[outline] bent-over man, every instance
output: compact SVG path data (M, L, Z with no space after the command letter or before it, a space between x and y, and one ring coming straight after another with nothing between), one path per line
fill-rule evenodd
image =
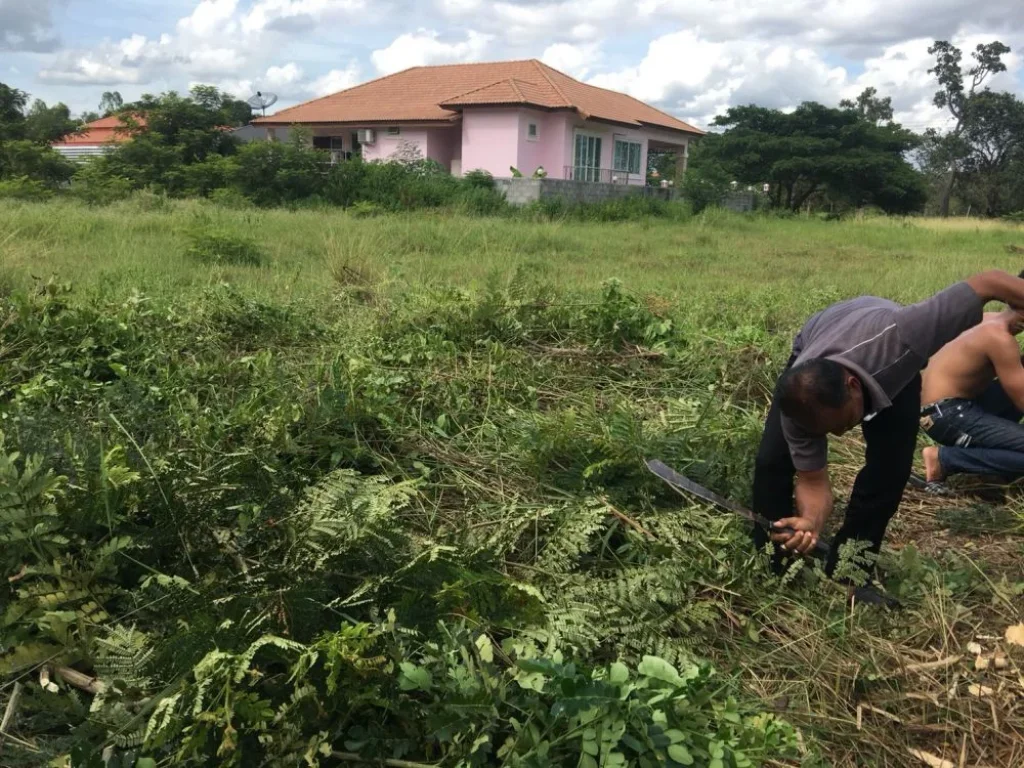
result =
M982 323L964 332L934 355L922 375L922 395L921 428L941 446L925 448L923 452L927 482L937 482L957 473L990 474L1012 478L1024 475L1024 425L1018 424L1024 412L1024 368L1016 336L1024 330L1024 313L1012 309L987 315Z
M776 548L775 567L786 553L806 553L813 548L834 507L828 467L828 434L841 435L862 422L866 444L865 463L854 484L843 524L836 537L826 572L834 570L841 544L850 539L866 541L871 551L878 553L890 518L896 513L911 470L920 416L921 371L939 348L982 321L984 303L993 299L1024 308L1024 280L994 269L950 286L921 303L905 306L871 295L835 304L811 317L794 340L791 357L776 386L756 460L753 487L753 510L795 531L772 533ZM757 529L754 541L761 547L768 540L765 533Z

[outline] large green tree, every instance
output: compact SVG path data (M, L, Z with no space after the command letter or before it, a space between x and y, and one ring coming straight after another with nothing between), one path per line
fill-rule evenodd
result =
M1018 207L1019 201L1013 200L1012 195L1024 150L1024 103L1013 94L985 90L972 97L965 105L966 117L962 136L965 151L962 155L961 170L969 188L976 192L987 216L996 216Z
M145 94L136 102L124 105L119 113L133 135L132 140L124 143L103 161L108 171L131 182L138 187L152 186L172 194L202 194L223 177L226 171L221 159L235 153L237 143L226 128L239 124L241 110L236 100L212 86L199 85L193 87L187 97L171 91L158 96Z
M936 57L936 65L928 71L936 76L940 87L932 102L940 109L948 110L954 121L953 127L944 137L943 146L936 146L938 153L945 161L938 212L945 217L949 214L951 196L969 155L968 145L964 140L964 133L970 131L974 114L968 105L991 75L1007 70L1001 58L1010 52L1010 48L999 41L978 45L971 55L973 62L965 71L962 65L963 54L961 50L947 41L938 40L927 51Z
M872 204L893 212L917 211L923 204L926 194L921 178L904 157L919 141L915 135L895 124L878 125L855 108L832 108L809 101L790 113L751 105L731 108L713 122L725 131L708 135L703 140L701 162L722 167L737 183L758 185L769 183L769 198L773 206L797 210L813 198L825 196L831 201L853 206Z
M40 144L49 144L78 130L80 126L79 121L72 119L69 108L62 102L49 107L44 101L36 99L32 104L25 116L25 134L27 139Z

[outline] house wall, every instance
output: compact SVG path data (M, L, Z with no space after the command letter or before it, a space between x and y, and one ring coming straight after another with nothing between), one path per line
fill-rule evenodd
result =
M564 166L574 164L575 137L577 133L584 133L601 137L601 153L600 168L610 170L610 174L602 174L602 180L609 180L614 173L614 143L616 139L641 143L640 171L638 175L630 174L628 180L630 184L642 186L646 183L646 172L648 149L648 143L652 133L650 130L631 128L577 118L566 121L566 150Z
M448 128L434 128L427 131L426 157L437 162L446 169L456 173L452 167L452 163L457 149L461 149L461 143L462 135L460 125Z
M566 148L565 133L569 117L568 112L548 112L523 108L520 112L517 168L526 176L531 176L539 166L543 166L549 178L561 178L565 166L570 162L565 155ZM536 123L538 127L538 139L534 141L529 139L528 127L530 123Z
M509 168L518 164L520 117L518 109L471 108L463 111L460 171L464 173L481 168L496 177L506 177L511 175Z
M368 161L378 160L387 161L399 150L404 141L418 148L425 159L428 155L429 133L431 129L415 129L402 126L398 136L388 136L386 128L376 128L376 141L371 145L363 145L362 150L363 158Z

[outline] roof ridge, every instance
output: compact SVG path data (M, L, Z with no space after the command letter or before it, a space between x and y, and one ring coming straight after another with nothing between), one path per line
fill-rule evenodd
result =
M517 85L517 81L515 77L510 77L508 81L513 91L519 98L525 102L526 100L523 94ZM525 83L525 81L521 81Z
M571 80L576 83L583 86L624 96L632 101L656 112L675 121L682 123L692 129L706 134L706 132L675 116L622 91L618 91L587 83L563 72L554 67L534 59L534 61L543 67ZM561 93L560 89L552 82L553 87Z
M342 93L347 93L361 89L371 85L423 67L419 65L410 67L360 83L323 96L307 100L278 111L269 116L256 118L251 122L256 123L270 120L289 111L331 98Z
M469 96L475 93L486 90L502 83L509 83L518 95L522 98L522 95L514 85L513 82L515 78L505 77L485 84L461 93L443 99L437 103L440 105Z
M568 99L564 93L554 82L550 77L545 70L548 66L536 58L530 60L541 75L555 91L558 95L568 107L579 109L572 101ZM564 74L552 68L551 69L559 74Z

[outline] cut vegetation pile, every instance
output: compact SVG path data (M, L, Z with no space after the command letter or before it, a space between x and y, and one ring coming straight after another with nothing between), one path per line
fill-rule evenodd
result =
M614 280L593 291L552 287L525 270L478 291L385 285L373 266L347 260L334 266L335 286L324 298L271 301L224 283L177 297L86 297L54 280L0 299L0 536L4 607L0 626L4 765L116 765L331 766L382 758L390 766L505 766L1019 765L1024 756L1024 628L1019 505L1011 499L998 515L962 501L910 499L881 564L887 589L906 606L902 614L845 604L845 594L808 567L769 577L741 521L681 498L644 471L642 459L656 456L723 494L745 500L768 390L788 350L792 329L737 325L726 307L714 312L635 295ZM839 449L840 465L856 466L856 443Z

